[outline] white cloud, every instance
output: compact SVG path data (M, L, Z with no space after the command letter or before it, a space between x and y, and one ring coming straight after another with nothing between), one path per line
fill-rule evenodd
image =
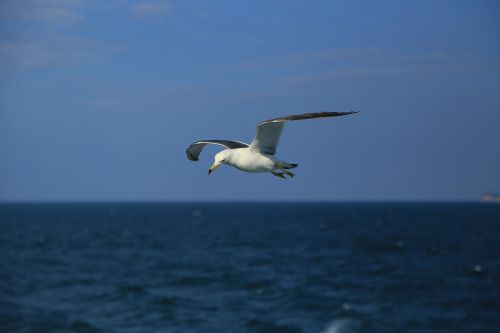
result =
M276 55L243 61L237 63L222 65L220 69L231 72L230 75L241 75L241 73L251 73L252 77L257 77L261 88L249 93L245 97L254 98L258 96L282 96L308 94L316 94L318 87L325 86L335 81L340 82L347 80L388 79L407 77L429 77L443 75L447 73L463 74L476 72L499 67L499 63L490 62L486 63L476 63L466 58L458 56L453 56L440 50L431 50L415 53L403 52L377 48L369 47L354 49L327 49L314 52L294 53Z
M172 9L172 5L168 3L164 2L140 2L131 6L131 13L135 16L141 18L149 17L154 16L158 16L170 12Z
M60 7L50 7L48 8L40 8L36 9L29 13L29 17L30 17L36 20L47 22L59 22L70 23L77 20L83 18L77 14L73 11L69 9Z
M5 67L9 68L13 66L24 68L30 68L76 64L96 58L96 54L87 48L83 47L77 43L67 42L65 45L55 41L0 41L0 68Z
M0 40L0 70L15 68L25 68L23 69L50 67L72 66L79 65L86 63L99 61L104 57L120 52L126 52L128 49L119 45L112 45L104 43L94 39L74 37L76 36L53 35L41 39L23 40Z
M62 23L66 24L81 19L82 17L78 12L80 5L80 0L21 0L19 1L7 0L0 2L0 18L8 20L19 20L36 21L46 23Z
M49 67L74 66L86 63L99 61L107 56L127 51L130 49L118 43L100 41L99 36L93 37L84 36L80 33L81 29L68 29L68 25L78 23L87 24L84 17L85 13L91 13L97 8L101 10L108 7L101 7L94 1L66 0L0 0L0 29L5 26L5 33L0 38L0 70L40 68ZM129 3L117 0L115 8L120 4L124 9L129 9Z
M24 67L36 67L43 56L41 51L40 53L40 47L37 43L31 42L4 41L0 41L0 65L18 65ZM33 57L32 54L38 54L38 57Z
M342 63L345 65L355 63L363 63L370 62L381 57L381 50L374 48L359 48L355 49L327 50L307 53L293 53L281 55L276 55L261 59L253 59L234 64L229 64L222 67L227 69L240 70L268 70L272 69L291 70L293 71L307 69L312 66L317 65L326 65L334 63Z

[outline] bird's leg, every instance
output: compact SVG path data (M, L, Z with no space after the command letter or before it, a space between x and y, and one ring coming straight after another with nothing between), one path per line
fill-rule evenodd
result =
M277 163L275 163L275 168L279 169L280 170L285 174L291 178L292 178L296 175L295 174L285 169L284 167Z
M271 171L272 174L277 177L284 178L285 178L284 173L279 172L275 172Z

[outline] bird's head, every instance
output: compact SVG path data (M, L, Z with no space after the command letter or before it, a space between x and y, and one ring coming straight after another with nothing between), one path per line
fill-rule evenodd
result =
M208 172L209 175L218 167L223 164L227 163L228 158L230 153L228 149L224 150L215 155L214 160L214 162L210 168Z

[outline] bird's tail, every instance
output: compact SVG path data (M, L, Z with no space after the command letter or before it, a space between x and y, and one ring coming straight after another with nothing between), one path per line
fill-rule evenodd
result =
M285 169L292 169L298 166L298 164L291 163L287 163L286 162L282 163L282 165L284 168Z

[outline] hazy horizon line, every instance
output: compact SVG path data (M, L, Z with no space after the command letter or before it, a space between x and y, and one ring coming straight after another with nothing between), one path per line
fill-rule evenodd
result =
M478 203L496 203L483 201L479 198L475 200L469 199L381 199L331 200L307 200L309 199L299 200L294 199L292 200L14 200L0 201L0 205L13 205L17 204L22 205L38 204L42 205L59 204L119 204L172 204L291 204L295 203L300 204L363 204L393 203L395 204L402 203L428 204L441 203L459 204Z

